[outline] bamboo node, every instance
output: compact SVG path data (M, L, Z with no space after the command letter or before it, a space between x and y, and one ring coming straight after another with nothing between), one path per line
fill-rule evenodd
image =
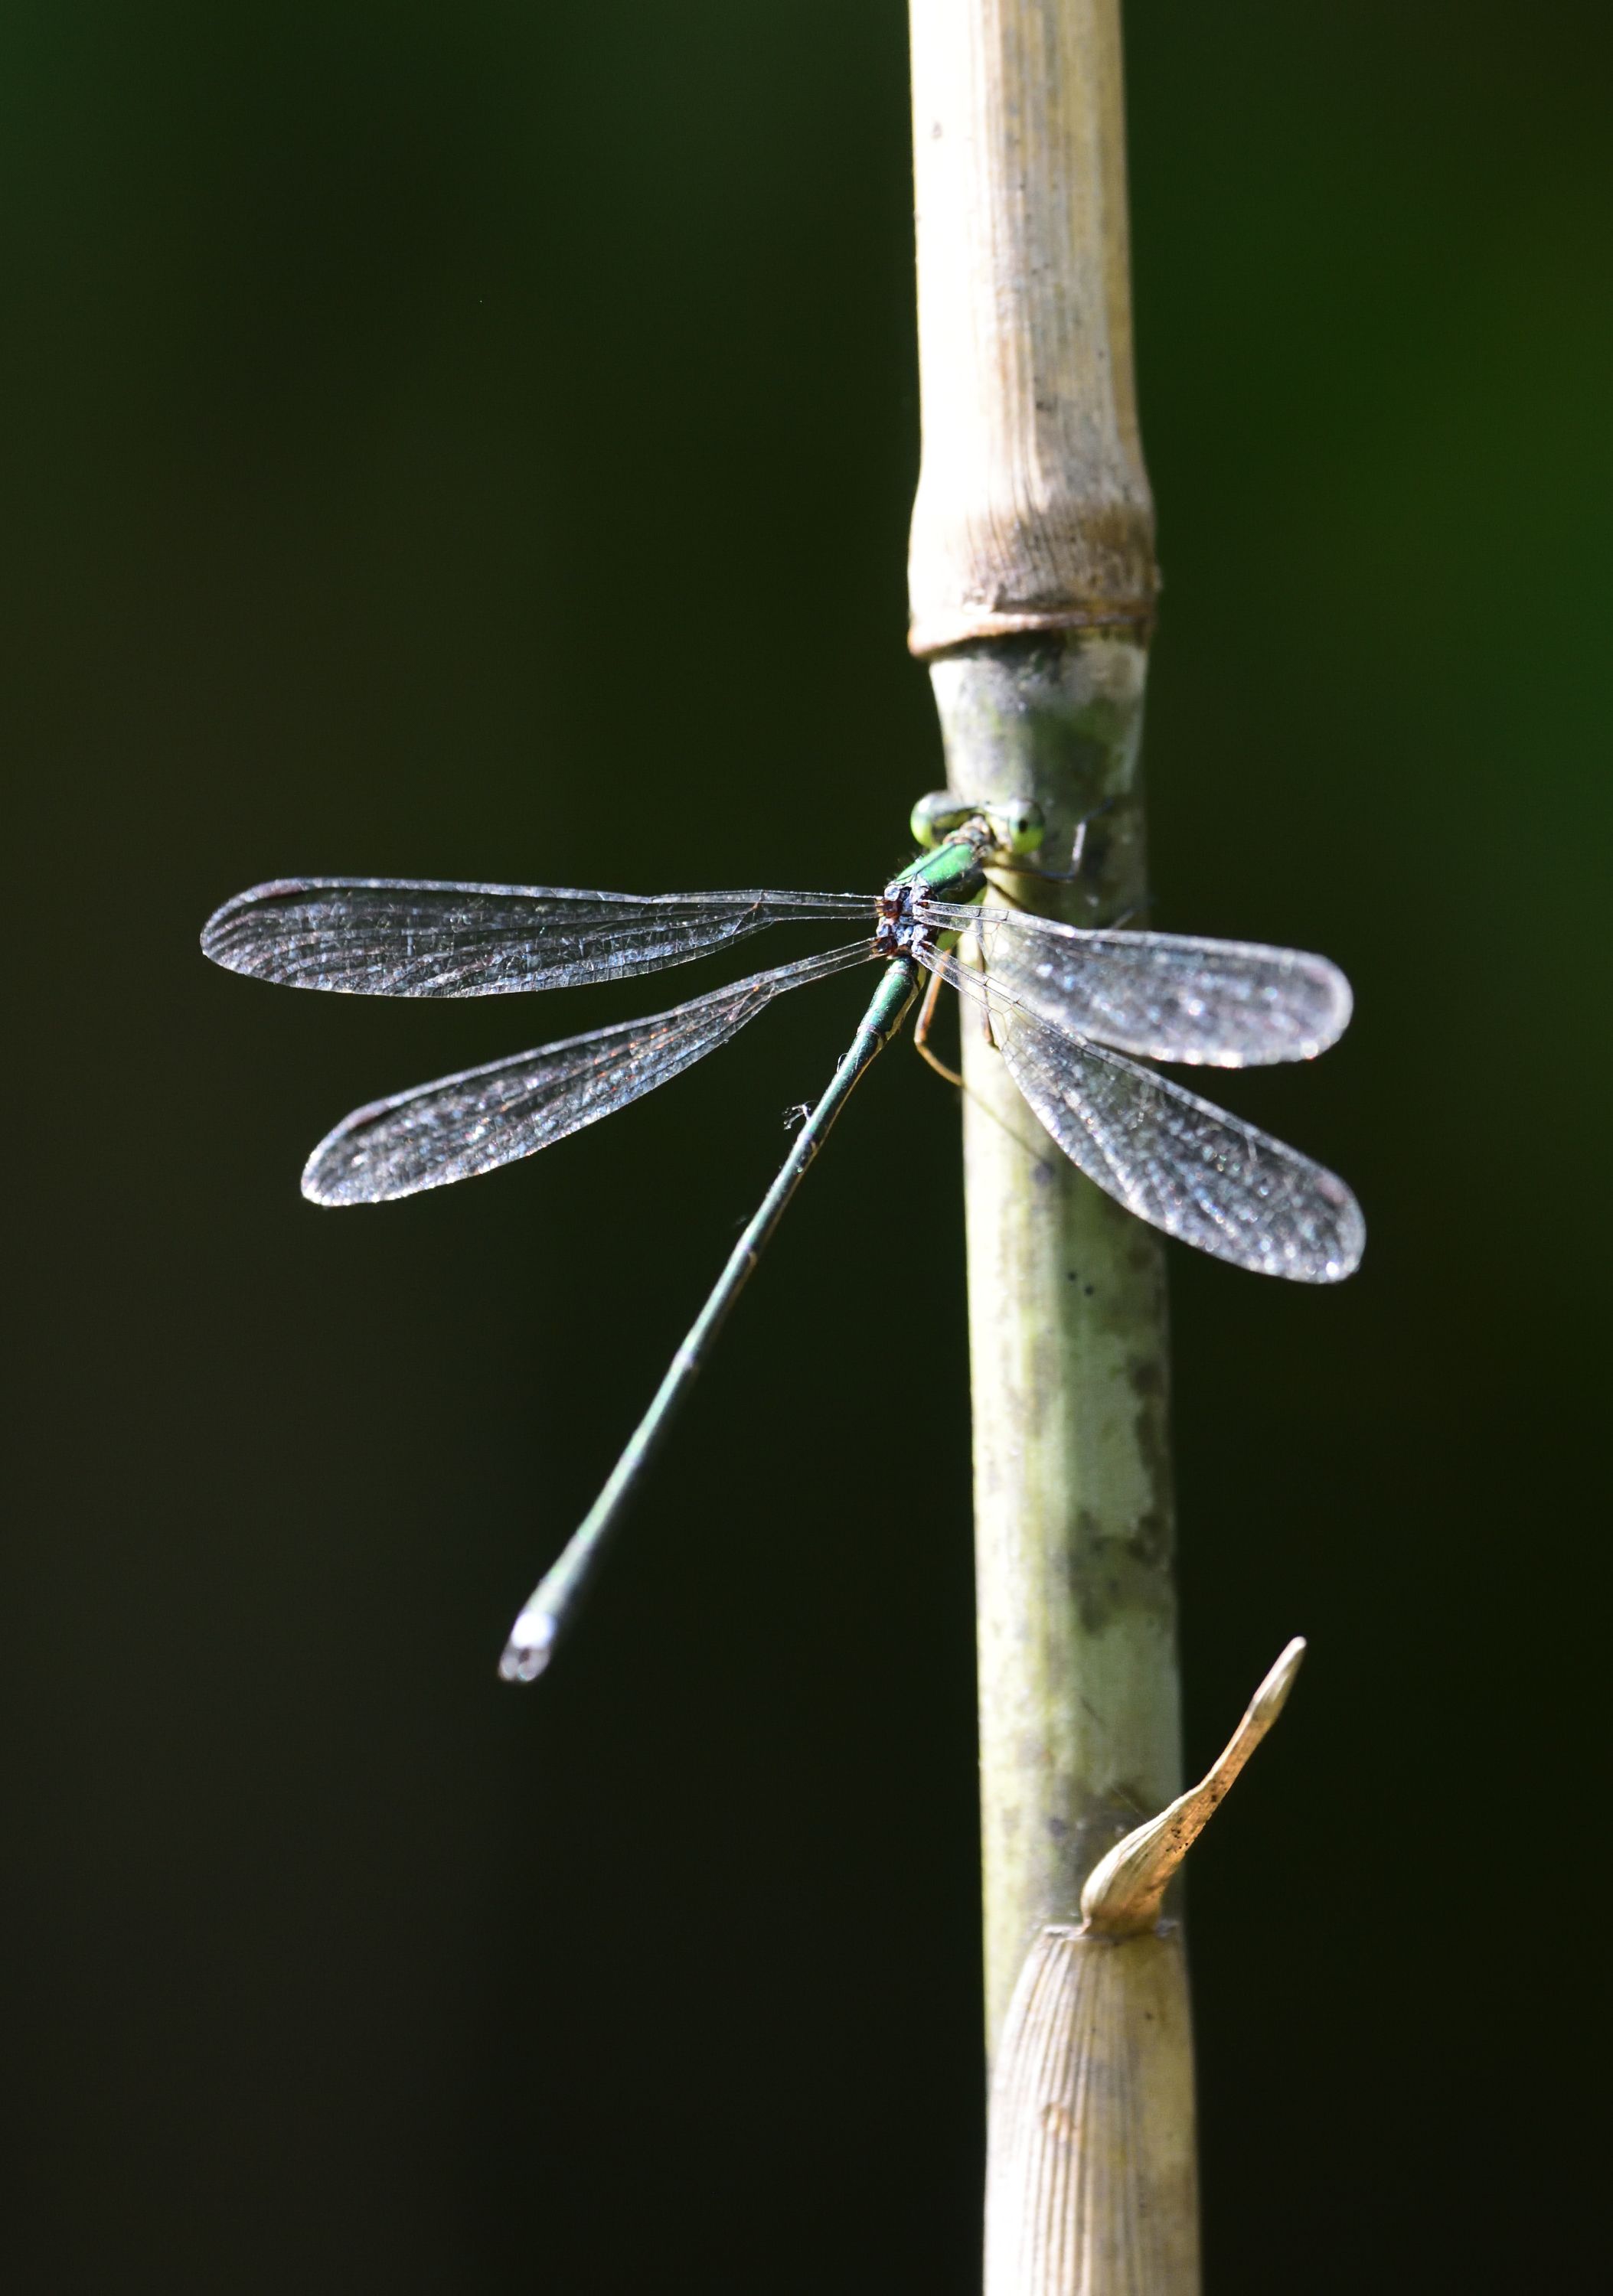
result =
M1156 610L1156 597L1150 594L1104 603L1042 611L932 610L915 616L909 629L907 647L915 659L926 660L961 645L1022 635L1094 628L1127 627L1151 630Z

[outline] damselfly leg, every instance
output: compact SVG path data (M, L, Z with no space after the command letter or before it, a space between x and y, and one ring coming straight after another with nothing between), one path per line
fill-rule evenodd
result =
M930 976L915 1022L913 1037L914 1048L931 1068L947 1083L961 1090L964 1081L961 1075L945 1064L930 1047L928 1039L944 977L939 972L933 972Z

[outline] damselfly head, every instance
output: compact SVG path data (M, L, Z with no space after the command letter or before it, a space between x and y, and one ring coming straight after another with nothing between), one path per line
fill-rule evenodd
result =
M914 840L921 848L932 849L974 821L983 820L992 831L996 849L1019 858L1040 849L1046 829L1041 809L1031 799L1011 799L996 802L967 802L948 791L926 795L913 808L909 824Z

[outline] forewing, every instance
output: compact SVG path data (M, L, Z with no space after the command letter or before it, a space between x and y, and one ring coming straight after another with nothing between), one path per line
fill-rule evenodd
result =
M860 896L759 890L653 896L555 889L372 879L305 878L266 883L233 898L210 917L201 937L204 954L236 972L293 987L349 993L404 996L484 996L642 975L728 945L778 921L872 914L872 901Z
M1020 1001L1053 1027L1148 1059L1230 1068L1311 1059L1337 1039L1350 1019L1353 997L1344 973L1321 955L1267 946L1156 933L1079 929L1026 913L923 903L916 905L920 922L979 932L987 969L1000 978Z
M1016 1086L1058 1145L1087 1176L1135 1215L1189 1245L1249 1270L1306 1283L1334 1283L1354 1272L1364 1246L1364 1222L1350 1190L1335 1175L1288 1146L1109 1049L1054 1029L988 977L969 971L951 956L936 955L931 966L987 1007L994 1037Z
M481 1173L523 1157L603 1118L674 1077L728 1040L782 992L869 959L873 947L864 941L739 981L662 1013L562 1041L402 1093L353 1111L314 1150L302 1176L303 1193L320 1205L342 1206L393 1200Z

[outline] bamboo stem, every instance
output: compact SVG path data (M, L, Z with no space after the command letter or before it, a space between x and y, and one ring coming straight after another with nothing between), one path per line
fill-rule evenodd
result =
M1014 877L1003 890L1082 924L1111 922L1147 901L1139 755L1153 570L1152 507L1138 438L1132 385L1118 0L912 0L912 30L923 456L909 560L913 650L930 657L952 790L976 802L1032 797L1048 819L1047 865L1056 870L1087 818L1081 884L1066 891ZM989 2033L994 2039L1030 1942L1048 1923L1074 1918L1086 1874L1117 1838L1173 1798L1180 1785L1163 1261L1158 1240L1081 1177L1035 1122L976 1029L965 1028L966 1162L974 1413Z
M982 1031L966 1015L964 1130L974 1437L982 1808L989 2040L993 2044L1026 1951L1045 1924L1075 1918L1086 1876L1117 1839L1173 1799L1181 1785L1164 1268L1161 1240L1080 1175L1031 1113ZM953 784L972 796L1034 794L1058 826L1067 852L1076 815L1108 801L1087 833L1077 922L1118 915L1144 894L1137 755L1145 654L1133 636L1094 633L980 644L934 665Z
M1070 2013L1041 2027L1049 2096L1075 2065L1083 2019L1102 2013L1114 2050L1164 2048L1159 2072L1113 2159L1085 2155L1079 2113L1060 2171L1085 2196L1055 2251L997 2245L991 2296L1191 2296L1197 2284L1190 2054L1181 1939L1149 1936L1068 1953L1087 1877L1117 1841L1173 1800L1181 1788L1164 1271L1160 1241L1081 1177L1034 1120L981 1031L965 1018L965 1147L975 1458L988 2040L995 2052L1022 1976L1033 1996L1049 1954L1100 1990L1053 1990ZM1088 822L1079 884L1068 890L1009 877L1002 892L1084 925L1118 921L1148 899L1139 749L1155 575L1152 507L1138 435L1132 376L1118 0L911 0L923 459L909 561L912 651L930 662L953 792L975 803L1033 799L1049 824L1045 865L1064 868L1079 824ZM1153 2226L1145 2256L1120 2220L1140 2213Z

